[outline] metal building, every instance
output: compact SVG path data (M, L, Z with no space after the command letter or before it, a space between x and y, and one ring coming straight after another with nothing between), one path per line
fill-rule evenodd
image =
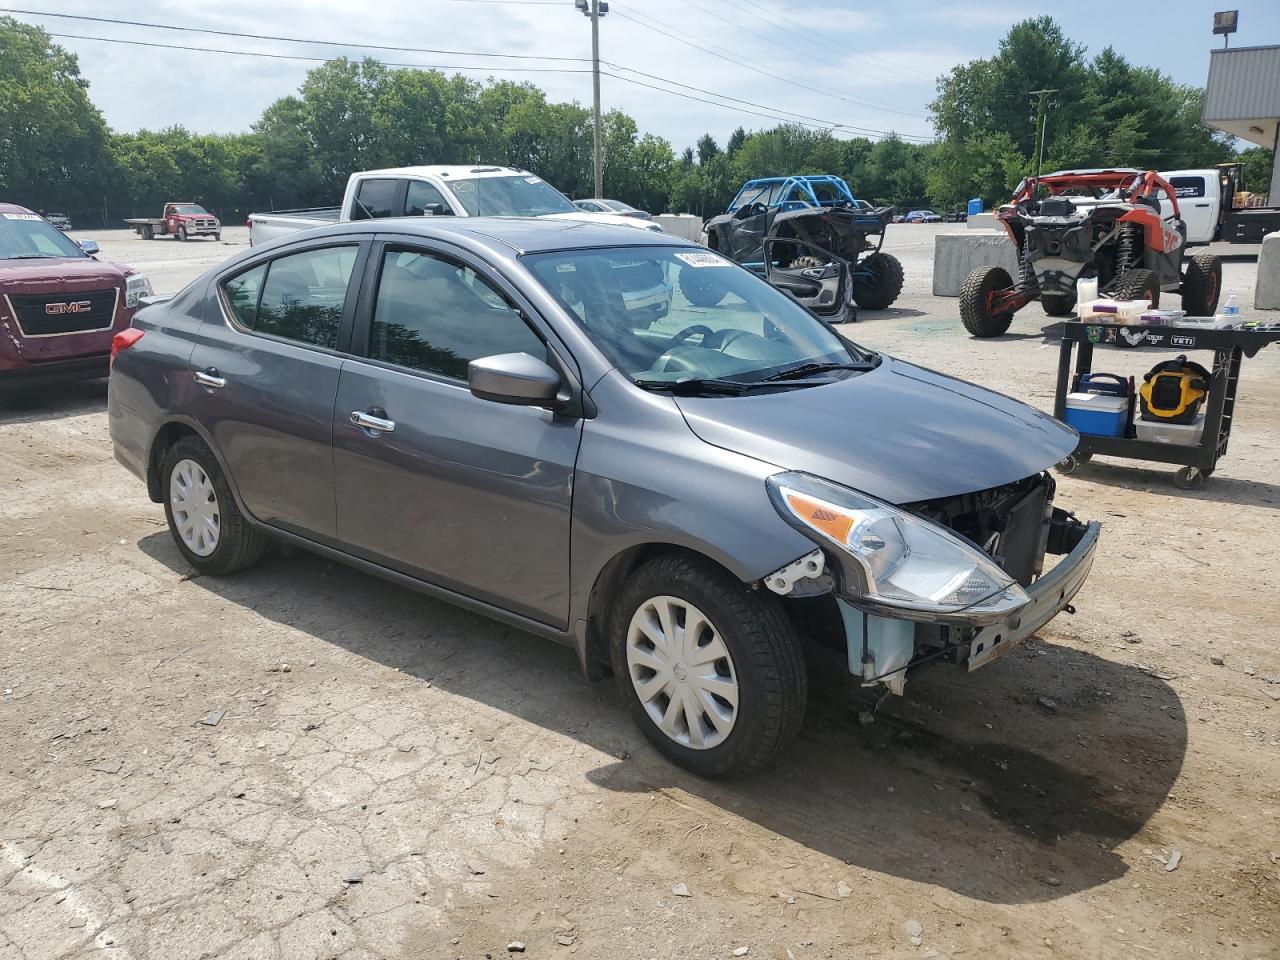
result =
M1280 129L1280 45L1222 49L1212 50L1202 117L1204 122L1239 138L1273 150L1274 156L1270 187L1271 204L1280 203L1280 151L1277 140Z

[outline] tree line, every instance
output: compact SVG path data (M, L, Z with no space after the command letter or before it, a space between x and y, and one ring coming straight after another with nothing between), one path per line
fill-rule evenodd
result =
M373 59L330 61L309 71L298 92L275 100L245 134L197 134L180 126L132 132L112 132L91 100L75 56L52 42L47 32L9 17L0 17L0 199L67 213L80 223L114 225L125 216L153 215L166 200L199 201L230 222L253 210L335 204L353 170L423 163L496 163L532 170L573 198L592 192L591 112L579 103L552 103L534 84L494 80L479 82L435 70L391 69ZM1051 88L1043 168L1078 166L1201 167L1233 158L1232 140L1200 122L1201 89L1177 84L1157 69L1132 65L1109 47L1090 60L1051 17L1039 17L1013 25L993 57L960 65L939 79L931 111L937 140L916 144L891 133L877 140L839 137L830 131L790 123L752 132L738 127L722 146L708 133L678 154L667 139L640 131L632 117L614 109L603 116L606 194L644 209L715 215L746 179L800 173L832 173L845 177L858 197L904 209L928 206L952 211L974 196L993 204L1006 200L1020 179L1034 171L1038 146L1028 91ZM1271 152L1255 147L1242 153L1251 189L1265 191Z

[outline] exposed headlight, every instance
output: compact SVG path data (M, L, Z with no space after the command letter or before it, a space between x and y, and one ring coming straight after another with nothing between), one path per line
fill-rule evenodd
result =
M649 221L646 228L653 231L660 232L665 232L661 225L655 222Z
M887 504L807 474L784 473L767 480L770 497L783 518L811 538L834 546L842 556L855 562L843 564L846 592L872 605L899 610L905 618L952 620L999 618L1030 601L1023 589L986 554L939 526Z
M128 276L126 280L125 295L125 306L130 309L138 306L140 297L154 295L154 291L148 278L144 274L136 273Z

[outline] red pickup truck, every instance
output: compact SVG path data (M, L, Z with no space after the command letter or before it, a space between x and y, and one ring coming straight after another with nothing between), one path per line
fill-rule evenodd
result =
M85 379L107 376L114 335L129 327L141 297L153 294L148 278L130 268L98 261L93 255L99 249L94 241L73 241L30 209L0 202L0 388L22 381L56 378Z
M170 202L165 205L162 218L134 218L124 220L144 239L150 240L163 235L172 235L182 242L194 236L209 236L220 241L221 224L217 217L205 210L201 205L190 202Z

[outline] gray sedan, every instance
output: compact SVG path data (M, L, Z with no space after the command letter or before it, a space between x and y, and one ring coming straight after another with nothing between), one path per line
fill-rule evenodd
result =
M255 248L208 272L171 299L145 307L115 342L108 411L116 455L163 505L178 549L198 571L221 576L250 567L273 540L296 544L575 647L588 677L614 676L642 732L672 760L708 777L757 769L789 742L805 713L808 662L834 655L863 687L898 693L916 667L933 660L975 669L1012 648L1069 604L1090 569L1098 531L1055 506L1051 468L1077 445L1073 430L1019 402L857 346L755 275L712 252L670 236L574 222L417 219L336 224ZM696 307L679 291L712 287L715 307Z

